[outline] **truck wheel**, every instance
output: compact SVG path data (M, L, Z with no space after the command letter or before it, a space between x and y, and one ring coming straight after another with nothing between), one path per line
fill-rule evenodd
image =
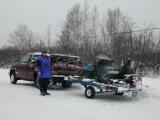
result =
M115 92L116 95L119 95L121 96L125 93L121 92Z
M39 85L39 80L37 79L35 79L34 82L35 87L38 89L40 88Z
M15 73L11 73L10 78L10 80L12 84L16 84L17 83L17 79Z
M62 82L62 87L65 88L67 88L67 82L65 81Z
M86 88L85 91L85 96L88 98L94 98L95 94L95 89L92 87L90 86Z
M35 72L33 78L34 76L34 85L37 89L41 88L39 86L39 81L37 72L36 74Z
M67 83L67 87L70 88L72 87L72 81L68 81Z
M62 87L65 88L71 88L72 86L72 82L70 81L63 81L62 83Z

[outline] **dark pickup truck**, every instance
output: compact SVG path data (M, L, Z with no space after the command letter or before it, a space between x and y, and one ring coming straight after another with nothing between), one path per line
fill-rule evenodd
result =
M52 65L52 77L50 81L54 85L58 83L62 84L62 87L71 87L72 83L72 80L75 79L80 76L81 72L82 64L81 59L79 56L75 56L62 54L51 54L50 57L51 57ZM37 53L29 53L23 56L12 65L11 66L9 74L10 75L10 79L12 84L16 84L18 80L34 81L35 86L38 87L39 87L38 80L38 74L35 70L36 61L37 59L41 54L40 52L35 52Z

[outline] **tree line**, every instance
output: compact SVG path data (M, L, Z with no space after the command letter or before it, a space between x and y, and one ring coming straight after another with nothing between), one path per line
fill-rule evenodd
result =
M10 65L16 59L21 55L28 52L39 51L44 50L44 49L48 50L52 53L60 53L77 55L82 57L84 63L94 63L96 56L103 53L113 58L116 63L121 63L129 58L133 59L133 60L137 61L139 68L143 68L143 70L153 70L157 73L159 71L160 61L160 34L153 29L154 26L150 24L146 25L142 31L134 31L136 27L136 23L132 19L132 18L123 14L119 8L113 9L108 9L104 16L102 18L100 15L97 7L90 8L88 3L85 3L83 7L79 3L75 3L73 7L69 9L63 24L60 32L56 35L56 40L51 37L52 33L51 30L51 26L48 26L44 35L40 35L33 32L27 26L23 24L19 24L15 30L10 33L8 42L10 43L9 46L0 49L0 67L4 67Z

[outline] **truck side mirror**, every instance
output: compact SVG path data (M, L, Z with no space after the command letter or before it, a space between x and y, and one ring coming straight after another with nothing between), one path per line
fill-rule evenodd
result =
M34 66L34 62L30 61L31 62L28 62L29 67L33 67Z
M37 61L32 59L31 62L34 63Z

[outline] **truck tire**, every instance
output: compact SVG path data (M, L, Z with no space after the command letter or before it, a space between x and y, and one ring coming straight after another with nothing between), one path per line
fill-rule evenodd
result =
M63 81L62 83L62 87L65 88L71 88L72 86L72 82L70 81Z
M17 83L17 79L15 73L13 71L10 75L10 78L11 84L16 84Z
M72 81L67 81L67 87L70 88L72 87Z
M39 85L38 73L34 73L34 85L38 90L40 88Z
M39 80L37 79L35 80L34 81L34 85L37 89L41 88L39 86Z
M67 82L66 81L62 81L62 86L63 88L67 88Z
M85 92L85 96L90 99L95 97L95 89L93 87L89 86L90 87L86 87Z

